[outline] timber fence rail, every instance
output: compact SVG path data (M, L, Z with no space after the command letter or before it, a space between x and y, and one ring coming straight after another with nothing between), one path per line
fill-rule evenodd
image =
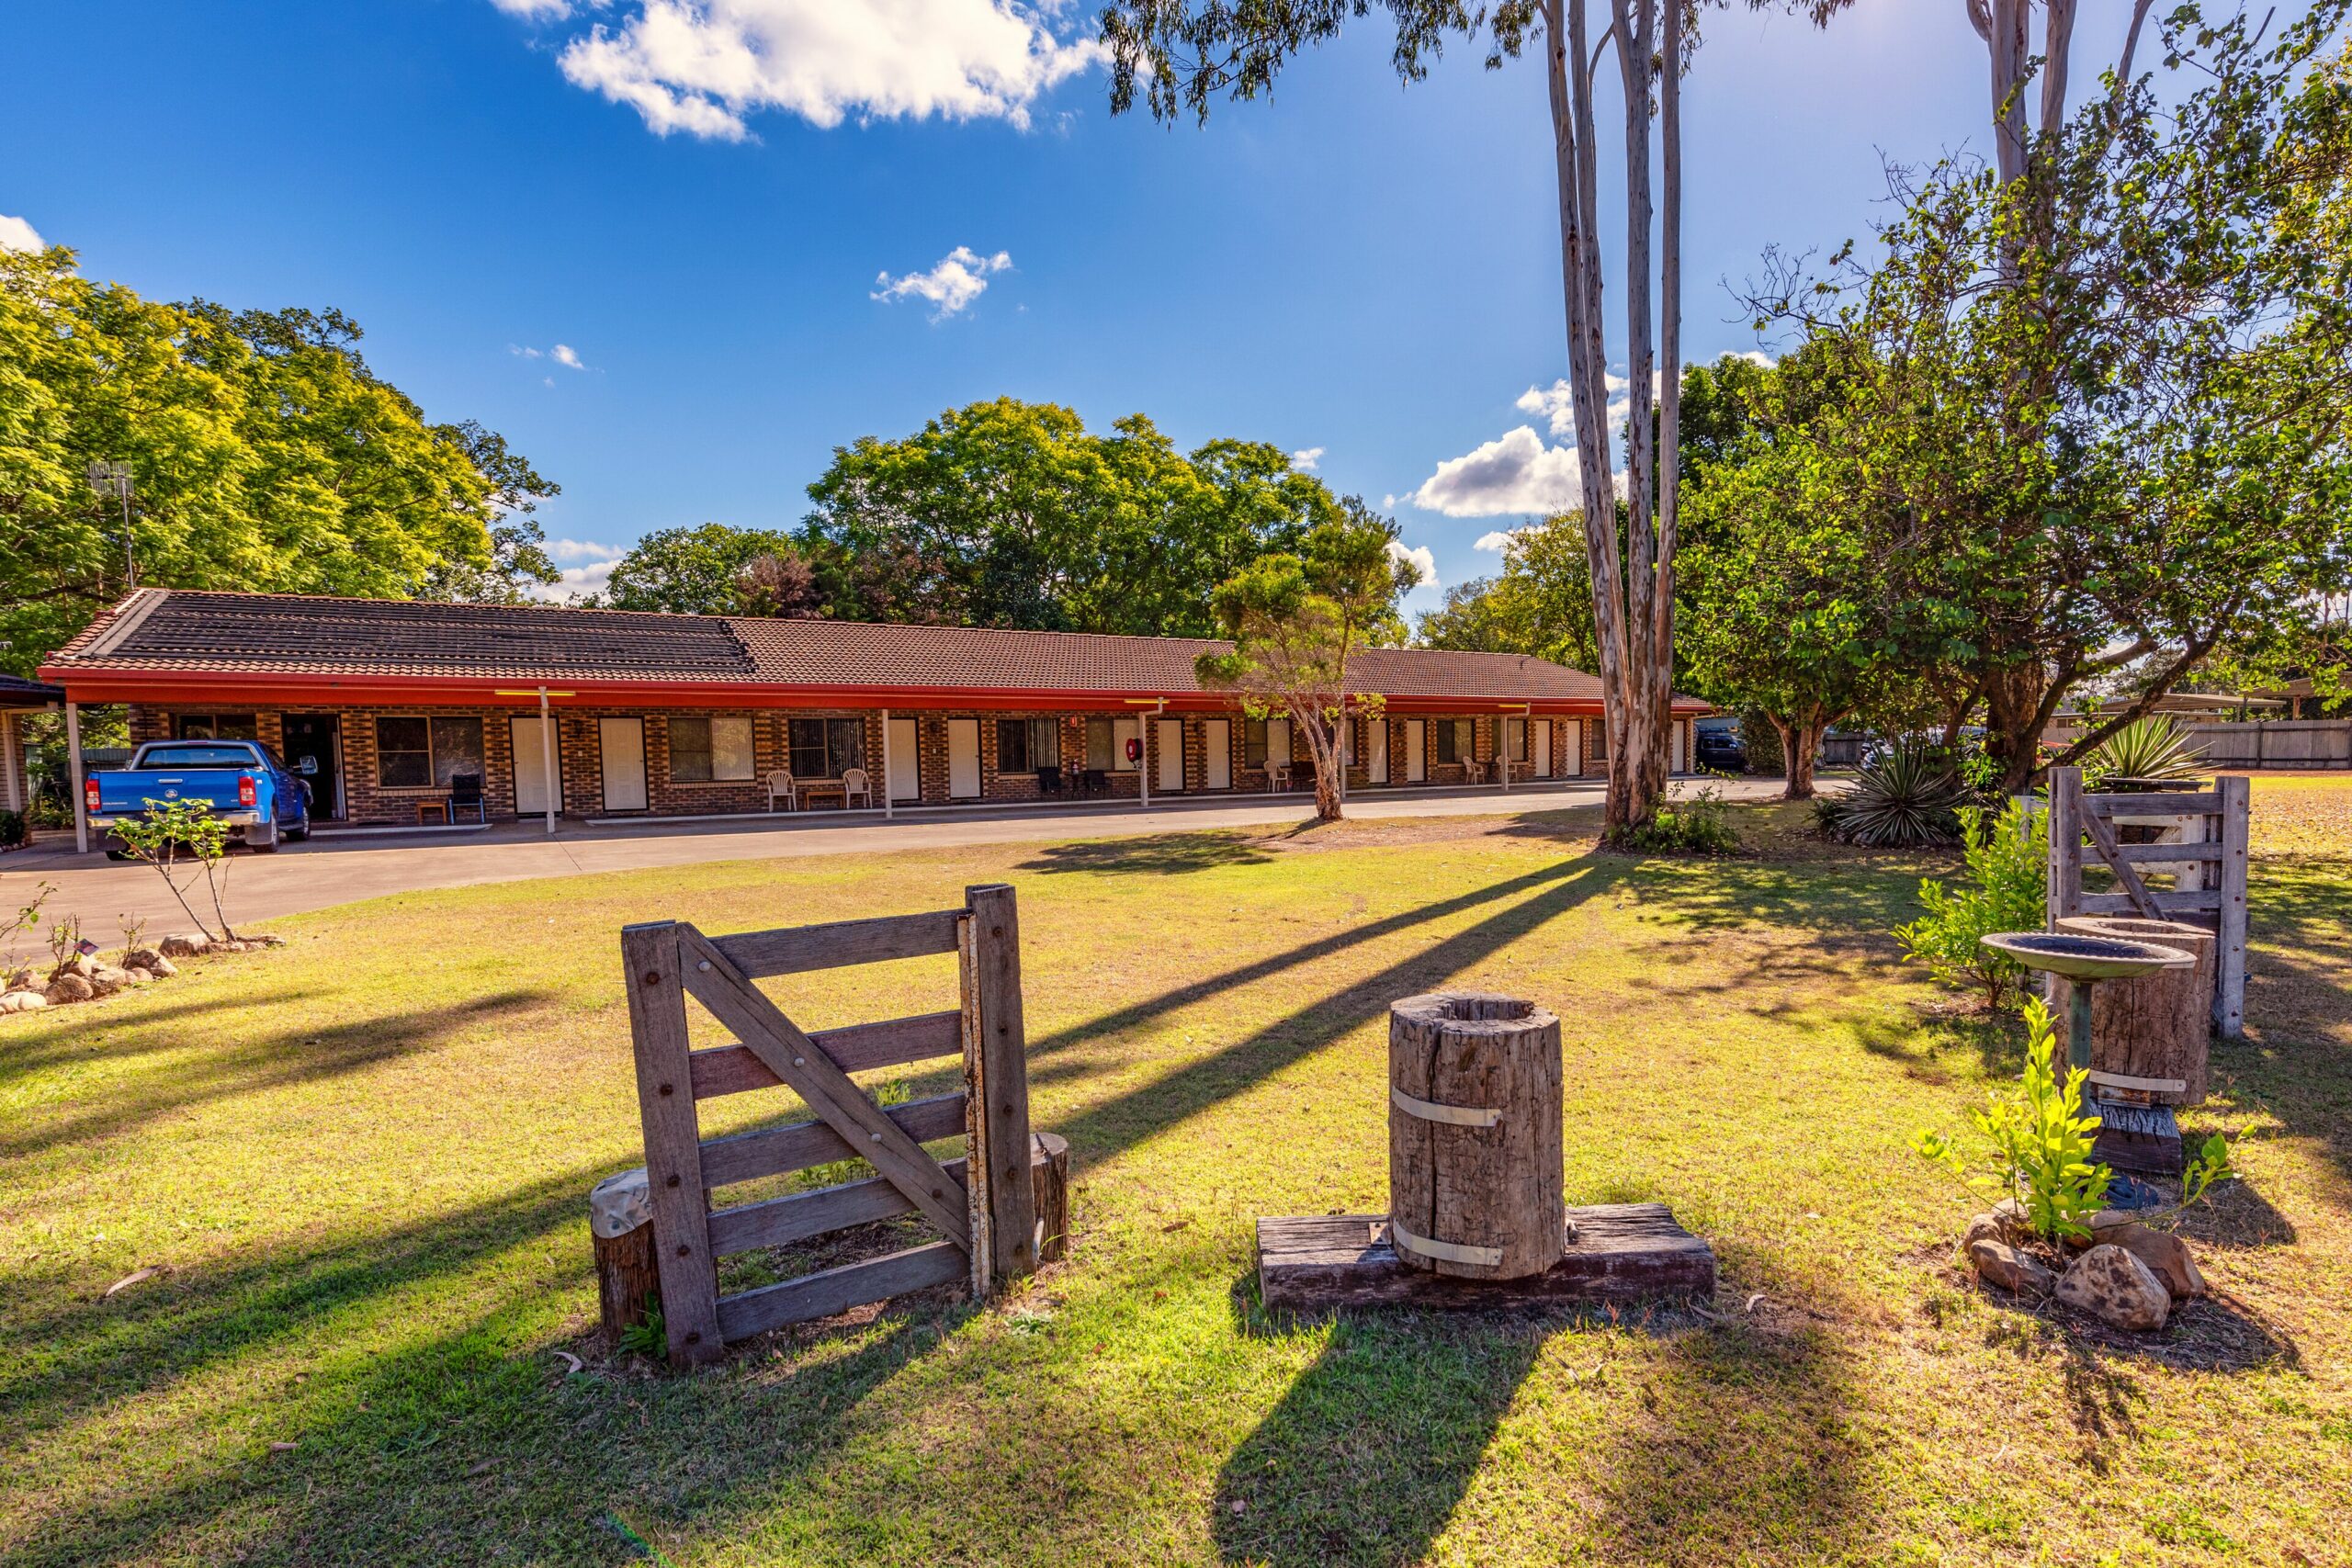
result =
M963 1280L984 1298L1034 1268L1060 1237L1038 1235L1040 1209L1060 1224L1068 1152L1061 1140L1030 1134L1017 913L1009 885L971 886L962 909L713 937L678 920L630 925L620 933L644 1137L650 1243L671 1359L688 1364L715 1359L729 1342L922 1288ZM958 1008L839 1029L803 1031L753 983L765 977L950 952L959 955ZM845 1227L915 1213L938 1234L938 1240L727 1296L718 1293L718 1259L732 1254L801 1242ZM696 1109L705 1099L788 1087L816 1113L812 1120L705 1139ZM964 1089L885 1109L849 1074L961 1055ZM710 1190L854 1157L879 1172L868 1179L713 1210ZM688 1043L689 997L734 1034L733 1043L695 1051ZM922 1145L961 1134L965 1157L940 1161Z

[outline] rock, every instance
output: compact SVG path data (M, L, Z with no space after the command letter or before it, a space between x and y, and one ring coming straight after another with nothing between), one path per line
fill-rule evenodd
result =
M52 980L62 976L71 975L88 978L97 966L96 961L88 955L76 954L64 958L52 969L51 976Z
M98 995L107 995L130 983L127 970L108 965L97 964L93 966L85 974Z
M62 1004L89 1000L96 994L90 981L76 974L61 974L52 979L44 993L46 1001L51 1004Z
M2176 1300L2204 1296L2208 1288L2186 1244L2177 1235L2134 1223L2096 1231L2099 1243L2119 1247L2133 1255L2163 1281L2169 1295Z
M48 998L42 992L32 990L12 990L0 994L0 1014L14 1013L38 1010L48 1006Z
M139 948L126 951L121 963L126 969L145 969L153 977L167 977L176 973L176 966L160 952L151 948Z
M2163 1327L2171 1309L2171 1297L2162 1280L2132 1252L2118 1245L2101 1244L2090 1247L2067 1269L2055 1289L2058 1299L2118 1328L2132 1332L2150 1332Z
M0 992L40 989L40 984L29 968L19 968L6 975L5 978L0 978Z
M152 984L155 977L150 971L142 967L133 966L122 970L126 982L134 986Z
M164 937L160 944L161 955L170 958L199 956L209 951L213 943L209 937L199 933L176 933Z
M2023 1295L2040 1296L2049 1294L2057 1280L2052 1270L2033 1258L1996 1239L1980 1238L1971 1242L1966 1251L1978 1274L1987 1282Z

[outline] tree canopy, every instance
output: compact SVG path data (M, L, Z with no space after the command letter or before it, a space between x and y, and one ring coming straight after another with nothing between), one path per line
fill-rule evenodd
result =
M126 541L119 501L95 494L85 472L94 460L127 463L134 483L128 552L142 584L396 597L427 593L475 599L514 599L526 581L555 580L529 513L556 490L498 434L473 423L431 423L410 398L372 372L356 350L360 327L336 310L236 311L210 302L160 303L81 276L69 249L0 253L0 669L26 673L126 590Z

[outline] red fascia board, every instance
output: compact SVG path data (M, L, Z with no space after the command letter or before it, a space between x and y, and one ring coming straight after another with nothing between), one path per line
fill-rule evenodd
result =
M62 686L75 704L126 702L166 703L272 700L293 705L534 706L539 683L566 694L550 697L550 705L570 707L634 705L668 707L888 708L920 711L1053 709L1139 714L1163 703L1169 712L1229 712L1232 700L1215 693L1126 693L1084 690L596 680L376 675L354 673L113 670L48 666L40 678ZM1388 712L1417 715L1530 714L1536 716L1593 716L1603 711L1598 700L1417 696L1387 697ZM1706 711L1704 705L1676 704L1677 714Z

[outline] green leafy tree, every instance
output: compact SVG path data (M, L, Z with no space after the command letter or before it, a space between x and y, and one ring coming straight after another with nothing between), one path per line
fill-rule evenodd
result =
M187 895L198 874L205 881L221 939L235 939L223 905L228 871L228 825L213 814L209 802L148 799L141 814L122 818L109 830L130 857L155 870L199 931L211 938L211 930ZM194 868L184 877L183 865Z
M1926 913L1894 932L1908 959L1922 964L1940 983L1981 987L1989 1007L1997 1008L2022 994L2026 972L2012 957L1983 945L1981 938L1992 933L2040 930L2044 923L2048 837L2046 818L2014 800L1996 814L1973 807L1961 808L1966 868L1973 886L1952 890L1938 878L1923 879L1917 894Z
M481 425L433 424L406 395L371 372L356 349L359 328L336 311L236 312L210 303L164 304L83 277L62 248L0 254L0 668L26 672L126 590L129 555L141 582L188 588L246 589L398 597L435 589L481 597L507 597L519 581L551 579L529 510L556 489ZM99 458L128 463L135 485L127 550L119 503L92 494L85 469Z
M1342 814L1340 727L1354 715L1376 716L1384 710L1380 697L1350 693L1347 669L1354 653L1383 639L1395 626L1396 600L1420 580L1418 567L1394 551L1396 527L1351 500L1344 518L1313 528L1299 552L1263 555L1216 588L1214 605L1220 630L1233 642L1230 650L1202 654L1195 664L1203 685L1233 693L1244 713L1253 717L1284 715L1307 740L1316 773L1316 810L1320 820L1338 820Z
M1585 541L1580 515L1567 513L1515 529L1507 536L1501 570L1492 577L1471 580L1447 589L1442 607L1419 615L1417 639L1421 646L1459 650L1523 653L1587 671L1595 668L1597 649Z

